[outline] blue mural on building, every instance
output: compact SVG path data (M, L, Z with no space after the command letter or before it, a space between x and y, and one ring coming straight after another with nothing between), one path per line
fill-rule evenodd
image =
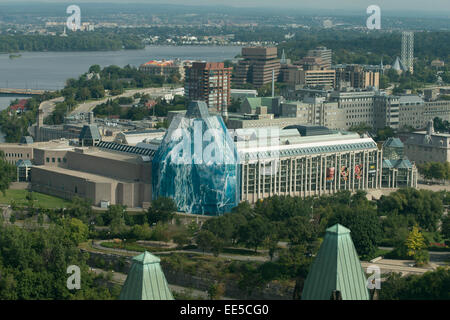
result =
M185 115L177 115L173 120L160 146L156 152L152 161L152 179L153 199L160 197L168 197L173 198L177 205L179 211L188 213L210 215L218 215L228 212L239 203L239 159L236 147L224 123L222 117L209 114L206 103L202 101L191 102Z

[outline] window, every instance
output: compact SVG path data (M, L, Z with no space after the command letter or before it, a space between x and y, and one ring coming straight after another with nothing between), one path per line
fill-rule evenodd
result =
M55 159L56 158L52 157L52 163L55 163Z
M58 157L58 163L61 163L61 158Z
M47 164L49 161L50 161L48 156L46 159Z

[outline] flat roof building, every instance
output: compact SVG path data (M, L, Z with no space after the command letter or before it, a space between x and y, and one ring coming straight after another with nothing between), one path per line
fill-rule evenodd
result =
M188 100L192 101L197 100L206 102L209 108L219 112L226 112L231 100L231 95L230 91L231 87L231 74L232 68L226 68L223 62L193 62L191 67L186 67L185 94Z
M272 82L273 71L274 73L275 80L278 78L280 70L280 61L277 57L277 47L246 47L242 49L242 60L239 61L235 71L233 80L236 85L242 85L246 83L250 83L257 87L261 87Z

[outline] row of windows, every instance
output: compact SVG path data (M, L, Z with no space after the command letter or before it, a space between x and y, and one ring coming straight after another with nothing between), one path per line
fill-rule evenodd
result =
M61 158L60 157L56 158L52 157L51 160L52 163L55 163L57 161L59 163L61 163ZM48 156L46 159L47 164L48 163L50 163L50 159ZM65 164L67 161L67 159L64 157L62 160Z
M23 158L23 154L21 153L6 153L6 155L5 153L6 157L12 157L19 158ZM27 158L29 158L29 154L27 154Z

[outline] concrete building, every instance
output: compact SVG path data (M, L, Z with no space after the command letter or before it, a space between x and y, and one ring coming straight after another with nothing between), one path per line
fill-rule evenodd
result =
M450 160L450 134L435 133L433 126L433 121L430 119L426 131L419 131L408 134L404 142L405 148L405 155L412 161L418 164L423 164L427 162L440 162L444 163Z
M183 168L177 163L170 164L156 159L155 154L170 156L169 141L172 147L177 147L180 137L174 130L162 138L152 140L149 144L143 143L133 146L104 141L98 142L95 146L83 147L69 145L68 141L43 142L26 145L0 147L1 149L28 148L22 150L22 154L27 151L32 158L31 183L32 190L68 199L78 196L88 199L97 207L103 203L118 204L134 207L146 208L154 197L155 190L161 191L158 186L171 184L176 188L180 187L179 181L184 181L183 186L195 190L198 197L193 197L191 193L176 193L178 198L187 197L191 201L188 206L180 206L180 210L190 213L192 208L202 208L202 214L218 214L212 208L219 208L221 212L230 210L232 206L217 186L221 183L219 171L226 177L235 177L234 192L237 201L248 201L253 204L259 199L275 195L306 196L328 194L341 190L369 190L387 187L416 186L417 172L415 165L405 159L394 162L383 157L383 153L371 138L354 133L334 131L326 128L298 124L299 115L307 105L288 102L277 103L278 99L264 101L265 105L255 106L255 114L264 116L269 108L275 107L283 117L274 119L267 115L268 127L244 129L228 132L217 116L208 114L206 105L200 108L190 108L186 114L177 115L173 128L179 124L193 131L194 122L200 119L222 129L229 138L227 146L237 154L223 151L232 159L225 172L223 167L204 163L196 167L195 172L188 166ZM221 199L220 203L210 198L195 202L205 198L204 185L215 185L210 189ZM160 177L172 171L177 172L177 180L163 179L152 181L156 174ZM200 176L203 182L199 183L189 179L188 173L194 176ZM264 140L271 143L259 143ZM214 139L213 144L220 143Z
M71 199L76 196L88 199L94 205L99 206L101 202L125 205L129 207L147 207L151 199L151 168L149 155L155 151L147 149L120 145L110 142L101 142L95 147L68 147L64 149L44 148L35 150L35 157L31 175L31 190L52 195L67 199Z
M279 144L275 147L264 145L260 147L245 141L238 141L237 145L241 161L241 201L246 201L254 203L261 199L274 195L308 196L329 194L341 190L348 190L352 191L383 188L383 174L393 187L396 187L395 171L387 169L383 173L383 157L382 152L371 138L365 136L361 137L355 133L333 132L326 134L302 136L295 130L288 130L288 134L279 134ZM415 186L417 182L417 170L413 164L409 164L408 186ZM251 134L258 139L258 134L264 130L256 130ZM263 131L263 135L267 135L268 130ZM247 129L247 134L251 133Z
M186 67L185 92L185 96L191 101L197 100L206 102L209 108L221 112L226 112L228 106L230 105L231 99L230 91L231 87L231 74L232 68L225 68L222 62L215 63L207 62L193 62L191 67Z
M254 98L258 96L258 94L257 90L238 89L232 89L230 90L231 94L231 99L239 99L248 97L252 97Z
M150 129L148 130L138 130L126 131L118 133L115 138L114 142L121 144L129 145L134 146L138 144L138 143L150 141L156 138L160 138L164 135L166 130L162 129Z
M323 70L330 69L327 61L322 60L322 58L313 56L306 56L299 61L294 64L297 65L301 66L303 70Z
M305 86L312 87L320 87L331 88L335 87L336 81L336 74L335 70L331 70L325 69L327 70L299 70L299 80L298 84Z
M235 71L233 80L236 85L242 85L246 83L250 83L257 87L261 87L272 82L272 75L274 70L275 79L278 78L280 70L280 61L277 57L277 47L246 47L242 49L242 60L239 61Z
M367 70L361 65L338 65L333 67L336 72L336 83L338 86L343 83L349 83L350 87L364 89L369 88L367 87L379 88L380 73L372 71Z
M375 118L374 101L375 91L336 91L331 94L330 100L338 103L338 107L345 116L345 127L341 129L346 129L361 124L366 124L372 127L375 127Z
M184 80L185 75L183 63L179 60L164 60L160 61L152 60L140 65L139 70L154 76L161 76L166 79L174 75L178 75L180 78L180 80Z
M325 47L318 47L316 48L308 51L308 56L321 58L320 59L324 62L324 68L327 69L331 69L332 63L332 50Z

